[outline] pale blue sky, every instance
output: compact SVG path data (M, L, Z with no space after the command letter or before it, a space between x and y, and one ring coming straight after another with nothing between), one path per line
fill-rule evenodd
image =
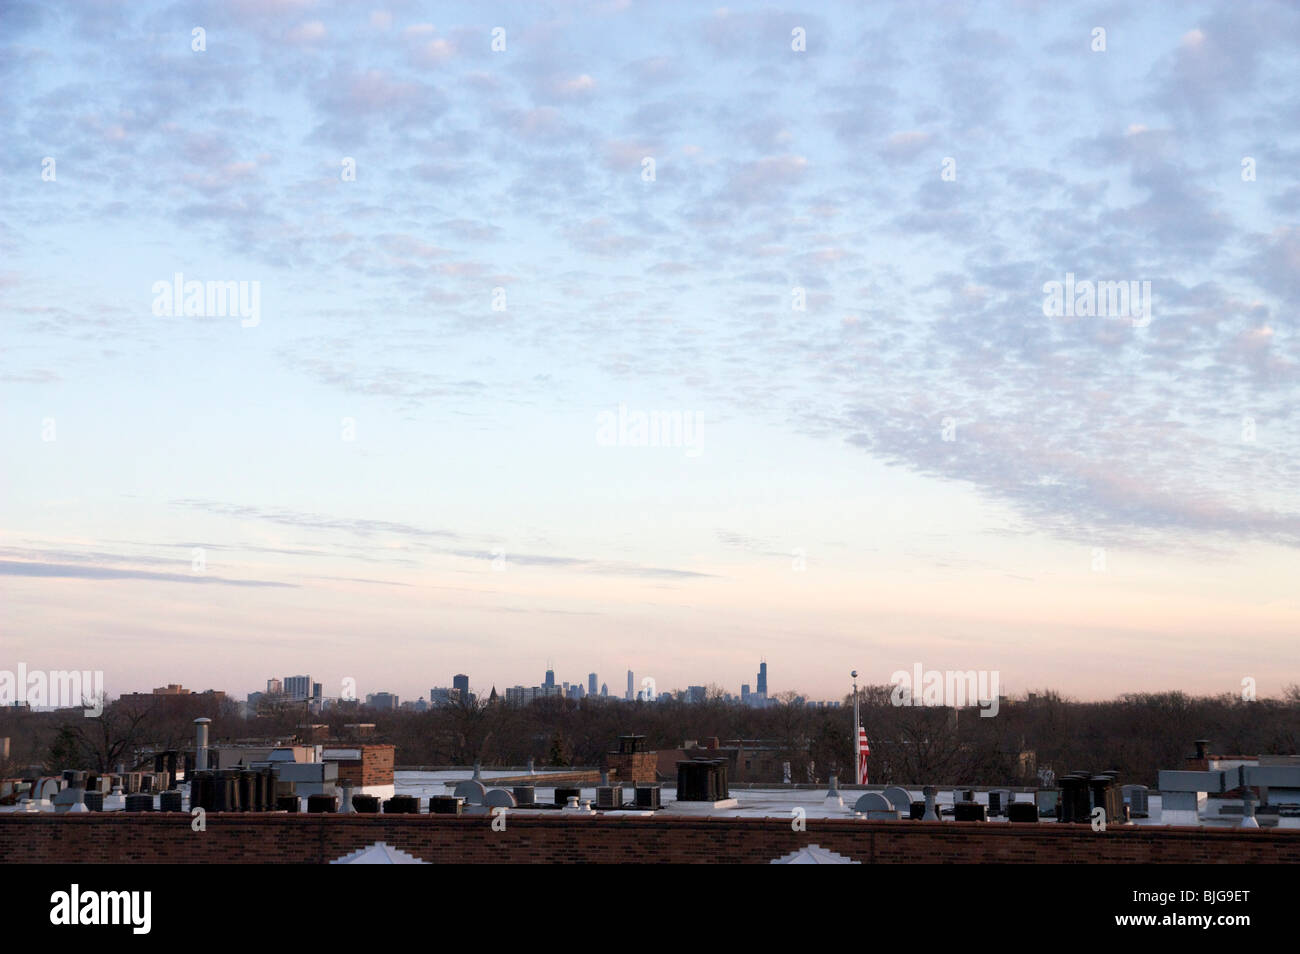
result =
M670 3L374 5L246 0L205 4L7 3L0 12L0 572L0 647L30 667L103 668L112 693L171 681L243 692L292 672L415 696L465 670L477 688L537 682L548 658L570 682L593 670L620 689L628 667L667 686L752 683L760 654L770 661L773 687L835 697L855 666L877 683L903 667L998 669L1012 693L1047 685L1088 697L1156 687L1231 692L1248 675L1267 693L1300 679L1295 572L1300 535L1296 307L1300 292L1299 12L1285 4L818 4L810 8ZM1152 282L1153 320L1043 317L1043 285L1070 272L1088 280ZM152 286L180 272L192 280L260 281L261 319L155 316ZM596 416L619 407L696 415L699 448L601 446Z

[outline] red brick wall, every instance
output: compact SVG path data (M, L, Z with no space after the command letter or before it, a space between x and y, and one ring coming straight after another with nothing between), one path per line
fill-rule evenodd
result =
M544 863L549 862L766 862L812 842L865 863L997 862L1106 864L1115 863L1300 863L1300 830L1253 830L1114 826L1100 834L1083 825L877 822L808 819L806 832L793 832L787 820L758 818L710 819L509 816L505 832L492 832L488 816L208 814L206 832L192 832L188 814L124 814L63 816L0 813L0 861L29 863L110 862L213 863L321 863L381 840L430 862Z
M605 766L613 779L625 782L656 782L656 772L658 761L658 753L653 751L632 753L607 753Z

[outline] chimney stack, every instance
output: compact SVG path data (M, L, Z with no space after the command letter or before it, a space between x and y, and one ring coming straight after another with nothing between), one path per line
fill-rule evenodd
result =
M211 719L206 717L201 717L194 720L196 728L196 759L198 772L208 770L208 738Z

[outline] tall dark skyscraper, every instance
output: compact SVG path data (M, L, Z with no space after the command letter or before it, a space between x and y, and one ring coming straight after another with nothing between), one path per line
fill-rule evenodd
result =
M462 702L468 700L469 692L469 677L465 674L458 674L453 677L453 688L457 691Z
M757 682L756 691L766 697L768 687L767 682L767 665L765 661L761 661L759 671L757 677Z
M589 695L594 696L597 694L598 690L597 674L593 672L588 675L588 687L587 691Z
M556 684L555 679L554 670L549 667L546 671L544 686L547 688L554 688Z

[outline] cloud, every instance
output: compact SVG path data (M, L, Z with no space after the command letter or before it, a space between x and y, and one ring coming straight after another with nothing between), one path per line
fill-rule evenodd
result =
M325 25L320 20L304 22L285 33L285 40L291 44L307 46L320 43L327 37L327 31Z
M23 350L4 352L6 399L84 377L107 349L121 352L102 381L137 371L142 354L181 355L211 343L133 319L110 285L54 270L76 234L152 235L161 221L184 238L153 261L220 254L279 275L293 290L271 346L273 387L362 397L398 414L494 415L525 407L558 408L608 379L660 390L688 385L701 402L782 434L793 432L997 499L1026 525L1074 539L1102 533L1180 546L1197 535L1292 541L1298 339L1290 317L1300 296L1295 123L1300 107L1288 69L1300 13L1279 3L1221 10L1114 14L1110 53L1097 54L1045 5L1028 5L1014 34L998 12L956 5L937 18L899 4L848 25L789 9L682 11L659 35L648 29L621 43L599 43L607 21L540 12L510 29L510 52L490 54L483 25L405 22L402 7L345 16L331 5L245 3L212 6L209 55L197 55L156 9L8 5L0 136L25 146L0 153L6 304ZM1156 310L1147 328L1109 319L1044 319L1041 286L1068 273L1096 281L1151 281ZM257 518L297 529L365 535L367 524L269 508ZM379 532L476 551L481 540L395 524ZM79 35L132 38L85 62L63 52ZM508 313L483 309L496 284L511 285ZM37 161L56 151L60 181L40 183ZM1260 181L1241 183L1237 161L1260 157ZM1242 446L1240 419L1259 421L1261 444ZM341 157L357 158L357 181L339 180ZM940 179L939 158L957 157L957 180ZM808 30L808 52L789 49L794 26ZM960 421L955 442L938 438L944 417ZM806 312L791 312L792 286L806 291ZM640 178L644 156L659 163L655 182Z
M183 498L172 501L173 505L199 510L233 519L266 521L294 528L328 531L340 531L359 536L391 535L425 539L457 539L460 535L446 530L424 528L400 522L359 518L336 518L314 513L278 508L271 509L221 503L208 500Z
M183 574L97 566L0 561L0 575L42 578L62 578L96 580L144 580L156 582L221 585L225 586L294 588L295 584L263 580L231 579L202 574Z

